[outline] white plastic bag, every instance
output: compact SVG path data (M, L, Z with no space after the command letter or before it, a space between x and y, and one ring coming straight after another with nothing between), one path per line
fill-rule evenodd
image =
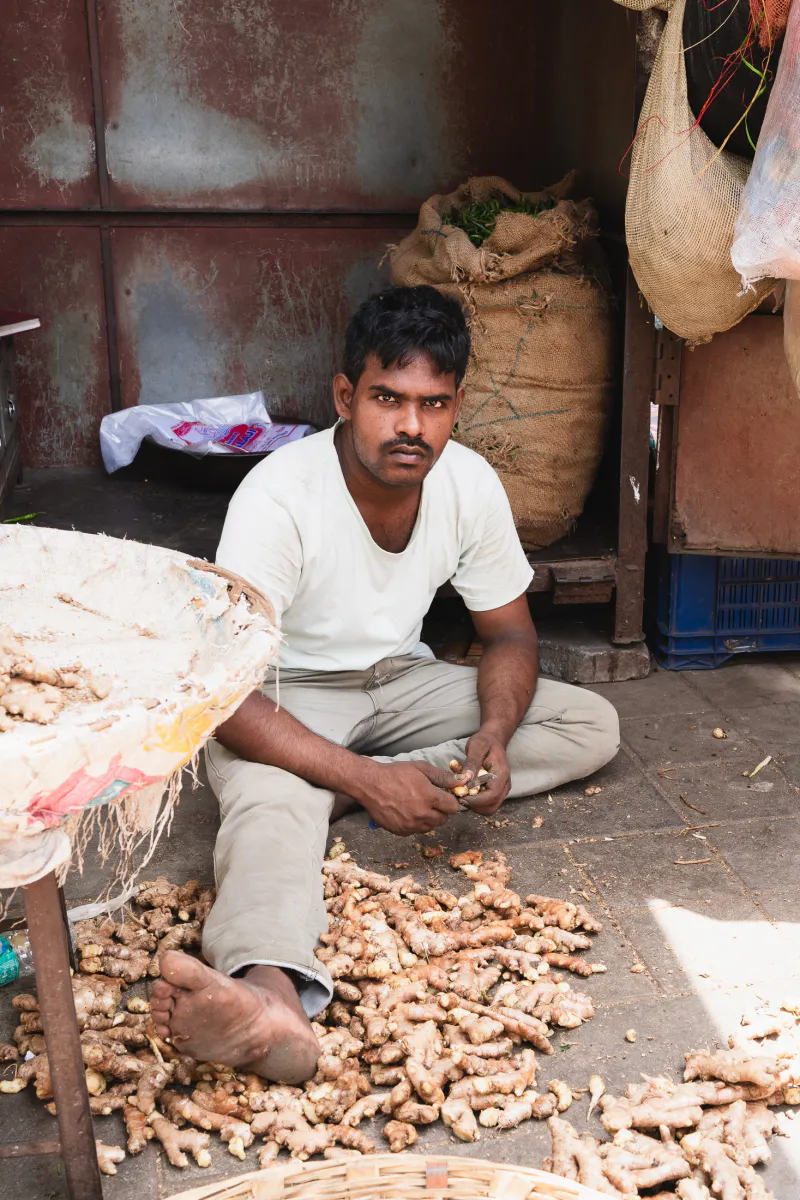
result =
M787 29L751 172L743 193L736 221L734 240L731 251L732 262L746 287L763 278L800 279L800 3L794 3L790 9Z
M165 447L185 451L195 456L264 453L315 431L310 425L272 424L261 390L247 395L222 397L169 404L135 406L103 417L100 429L101 452L106 470L110 473L132 463L145 437Z

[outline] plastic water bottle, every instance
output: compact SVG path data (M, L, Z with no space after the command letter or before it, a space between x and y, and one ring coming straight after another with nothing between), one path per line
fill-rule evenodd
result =
M34 967L32 951L26 929L21 928L0 936L0 987L29 980L34 978Z

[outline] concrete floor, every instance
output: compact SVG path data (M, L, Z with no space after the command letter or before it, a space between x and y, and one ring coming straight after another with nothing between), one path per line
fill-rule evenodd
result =
M464 813L441 832L446 854L463 849L500 847L510 855L516 889L569 897L573 889L588 893L591 907L606 921L592 956L606 962L609 971L588 981L598 1009L594 1020L554 1041L556 1053L542 1068L542 1078L561 1077L579 1088L597 1071L615 1092L641 1073L679 1075L685 1050L723 1043L742 1015L764 999L800 993L800 879L798 875L800 778L800 655L737 660L716 671L679 674L656 671L644 680L596 687L620 710L623 744L618 758L593 779L603 790L589 798L580 784L507 805L500 825ZM146 874L165 873L177 881L211 878L217 806L203 779L198 790L185 789L169 838L163 839ZM104 1182L108 1200L152 1200L256 1167L255 1148L242 1165L216 1145L210 1171L172 1169L153 1149L120 1165L118 1177ZM531 1121L506 1134L486 1131L477 1145L456 1143L441 1126L420 1130L420 1149L540 1166L549 1139L543 1125ZM383 869L408 861L419 878L450 875L448 869L422 857L413 843L369 830L363 816L348 817L334 828L361 863ZM57 1160L0 1163L0 1196L40 1200L63 1195ZM0 1098L1 1141L54 1135L53 1121L29 1093ZM765 1178L778 1200L793 1200L800 1192L800 1137L776 1140ZM162 525L170 543L200 554L214 538L220 513L210 508L198 521L188 506ZM90 854L83 875L72 874L67 889L70 904L93 898L106 885L108 874ZM41 523L103 528L95 503L86 502L85 520L62 518L55 501ZM113 1116L97 1122L104 1141L120 1141L121 1128ZM601 1132L596 1118L586 1124L584 1099L568 1115L579 1127ZM33 488L15 503L16 512L33 511L42 495ZM0 1001L0 1039L8 1035L13 1024L7 997ZM145 520L127 531L137 537L167 540ZM752 782L745 776L769 753L774 759ZM639 1034L635 1046L625 1042L624 1033L633 1026ZM680 858L711 860L697 865L675 865ZM128 496L123 517L114 518L120 526L132 515ZM717 725L728 731L726 741L711 737ZM643 975L629 971L636 960L647 966ZM531 825L536 815L545 817L540 829Z

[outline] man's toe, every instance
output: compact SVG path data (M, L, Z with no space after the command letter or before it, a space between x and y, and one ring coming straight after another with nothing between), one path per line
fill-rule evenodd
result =
M208 985L215 977L219 978L218 973L195 958L183 952L170 950L160 956L161 981L168 985L172 994L176 995L175 988L193 991Z
M152 983L151 996L151 1009L172 1002L175 995L175 989L168 981L162 978L158 978Z

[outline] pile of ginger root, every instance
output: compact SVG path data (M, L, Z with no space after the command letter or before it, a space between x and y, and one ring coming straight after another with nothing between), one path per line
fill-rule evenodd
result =
M193 881L179 888L162 878L141 884L128 919L118 923L108 916L80 922L74 928L79 969L72 981L92 1111L98 1118L121 1112L127 1135L127 1155L139 1154L151 1140L160 1144L172 1165L208 1165L212 1133L240 1160L260 1137L259 1163L266 1166L284 1150L296 1158L347 1156L375 1151L375 1143L358 1126L379 1115L386 1118L381 1132L392 1152L414 1145L418 1126L441 1120L458 1139L475 1142L483 1129L509 1129L532 1117L542 1119L566 1108L573 1098L566 1084L556 1079L540 1093L535 1087L539 1055L550 1055L553 1029L574 1029L594 1014L591 998L550 970L555 966L585 978L605 968L580 956L601 926L583 906L532 894L526 901L509 889L511 871L501 854L485 862L478 851L453 856L451 865L466 894L420 885L409 875L396 879L359 868L338 841L322 868L329 927L317 952L333 977L335 998L314 1024L321 1050L316 1076L303 1087L287 1087L217 1063L196 1062L156 1036L146 999L126 992L133 984L159 975L159 956L167 948L196 951L215 894ZM14 1076L0 1079L0 1092L15 1093L28 1087L55 1112L42 1023L35 995L22 993L11 1001L20 1019L11 1044L0 1045L0 1060ZM101 1168L115 1174L123 1147L99 1142Z
M106 698L110 691L110 682L83 670L80 663L61 668L48 666L36 659L26 648L22 639L7 626L0 624L0 734L11 731L22 723L50 724L61 710L68 692L77 690L82 697L95 700Z
M643 1075L641 1082L628 1085L624 1096L598 1095L601 1124L613 1140L600 1142L589 1134L580 1135L568 1121L553 1116L549 1122L553 1150L543 1167L618 1200L632 1200L644 1193L653 1200L775 1200L755 1168L771 1159L770 1138L776 1133L786 1133L794 1111L776 1109L800 1104L800 1000L787 999L742 1018L742 1027L730 1036L728 1048L686 1053L682 1082Z
M214 1134L242 1162L252 1153L265 1168L286 1152L295 1159L352 1157L377 1151L376 1130L394 1153L414 1147L419 1127L442 1122L455 1138L470 1143L531 1120L548 1120L553 1150L545 1168L613 1197L703 1200L770 1200L754 1165L769 1158L768 1138L780 1128L776 1105L800 1102L800 1006L762 1013L731 1040L732 1050L687 1055L685 1083L644 1077L620 1098L602 1094L602 1081L593 1076L590 1089L609 1142L578 1134L562 1114L583 1094L545 1069L557 1030L573 1030L594 1015L591 997L561 975L567 971L582 981L605 968L584 957L601 925L583 905L532 894L524 899L510 888L511 871L503 856L468 852L451 857L451 889L361 869L338 840L322 867L329 928L317 952L334 980L334 999L313 1024L321 1049L316 1075L302 1087L291 1087L216 1063L196 1061L156 1036L146 999L128 986L158 975L159 954L167 947L195 952L214 893L193 881L179 888L162 878L140 886L133 910L121 924L106 916L75 926L80 969L72 979L91 1107L98 1119L121 1113L127 1145L98 1140L100 1168L113 1175L123 1157L141 1153L150 1141L161 1146L172 1166L209 1165ZM31 1088L55 1112L41 1021L35 995L19 995L12 1000L20 1019L12 1044L0 1045L0 1078L0 1093Z

